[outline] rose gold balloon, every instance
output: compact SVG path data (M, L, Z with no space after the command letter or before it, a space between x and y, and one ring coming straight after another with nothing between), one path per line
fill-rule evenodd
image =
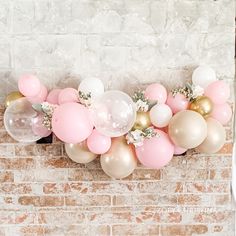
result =
M199 146L196 148L201 152L211 154L218 152L223 146L226 140L226 133L224 128L220 122L212 118L208 118L207 121L207 136L203 143Z
M65 148L66 152L69 157L69 158L78 163L85 164L90 162L94 160L97 156L97 155L89 151L89 150L87 146L86 141L83 141L83 142L76 144L65 144Z
M125 137L121 136L123 137L114 138L112 139L112 143L111 147L107 153L102 155L101 156L100 160L102 168L105 173L111 177L118 179L124 178L128 176L133 172L137 165L137 159L134 150L132 146L127 144L126 141Z
M169 135L171 139L175 145L182 148L189 149L194 148L198 146L203 142L207 135L207 125L205 119L198 113L194 111L186 110L178 113L174 115L170 121L168 131Z

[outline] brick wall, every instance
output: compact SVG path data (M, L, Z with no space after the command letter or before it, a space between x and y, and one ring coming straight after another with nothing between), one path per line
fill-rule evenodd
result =
M0 98L2 102L6 94L15 89L18 76L24 72L34 72L49 87L77 86L80 80L87 76L98 76L102 78L107 88L128 89L138 84L159 81L171 88L191 78L192 70L201 63L209 64L216 70L218 78L224 79L233 85L234 75L234 2L229 0L102 0L0 0ZM52 145L27 145L15 142L7 135L2 123L3 107L2 105L0 120L0 235L14 236L23 235L84 235L138 235L187 236L193 235L234 236L234 212L232 208L230 188L232 153L232 125L227 126L227 143L221 151L214 155L206 155L190 152L185 156L174 157L170 164L161 170L146 169L140 165L131 176L123 180L112 180L102 172L98 160L86 165L76 164L67 158L62 143L55 139Z

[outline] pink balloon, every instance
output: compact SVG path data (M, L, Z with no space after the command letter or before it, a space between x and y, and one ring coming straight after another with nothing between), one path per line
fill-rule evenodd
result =
M208 86L205 91L204 95L210 98L214 104L221 104L226 103L230 96L230 89L228 83L227 85L224 81L220 80L219 80L214 82L209 85Z
M47 129L43 124L43 114L39 114L34 120L34 122L32 126L32 129L35 135L42 137L46 137L50 135L52 132L52 131Z
M186 152L188 150L177 146L174 146L174 155L180 155Z
M144 141L144 143L141 147L136 147L136 154L140 162L145 166L151 168L159 169L168 164L171 159L172 159L174 152L174 147L169 138L167 134L162 131L158 130L154 130L157 132L157 137L153 137L149 139L147 137Z
M147 99L157 101L159 104L167 102L166 101L167 97L167 93L166 88L162 85L158 83L153 83L155 84L151 84L146 88L145 92L145 96Z
M172 93L169 93L168 96L166 104L169 106L174 114L178 112L183 110L187 110L188 106L189 106L189 102L187 98L182 94L178 93L174 96L173 97Z
M18 81L18 86L19 90L24 96L29 97L27 96L31 97L35 96L40 92L41 86L39 79L36 76L32 75L24 75L20 77Z
M80 104L76 103L66 103L62 104L57 108L55 110L52 117L52 129L56 136L61 140L67 143L70 143L75 144L83 141L89 137L93 130L93 126L91 121L89 117L89 113L88 109L84 106Z
M47 88L43 85L41 85L41 89L39 93L35 96L31 97L27 97L28 101L29 101L33 104L41 103L45 101L46 101L47 96L48 92Z
M58 98L59 94L62 90L63 89L54 89L50 91L47 97L46 101L51 104L59 104L58 102Z
M87 141L87 145L90 151L96 154L103 154L107 152L110 149L111 145L111 138L103 135L99 133L96 129L94 129L91 135L88 137Z
M58 103L61 104L74 102L78 102L79 101L78 98L78 91L76 89L72 88L66 88L62 90L59 94L58 99Z
M225 104L215 105L214 104L213 110L211 114L211 117L219 121L222 125L226 125L231 119L232 115L232 110L229 104L227 103L223 103Z

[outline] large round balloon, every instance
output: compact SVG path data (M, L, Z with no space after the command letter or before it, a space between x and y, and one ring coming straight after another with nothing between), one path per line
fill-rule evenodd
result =
M65 144L65 150L70 159L77 163L85 164L90 162L94 160L97 156L97 155L89 151L89 150L86 144L86 141L83 141L83 142L76 144Z
M167 134L160 130L154 130L157 132L157 136L149 139L145 139L143 145L138 147L136 147L136 153L139 160L144 166L151 168L159 169L168 164L169 162L172 158L174 154L174 146L171 142Z
M130 97L126 93L119 91L113 90L115 91L110 91L106 92L97 100L92 104L91 108L94 125L99 132L104 135L111 137L116 137L121 136L127 133L133 126L135 122L136 118L136 108L134 103Z
M52 129L56 136L63 141L67 143L70 143L75 144L83 141L92 133L93 127L92 123L90 119L88 109L82 105L77 103L65 103L63 104L62 104L57 108L55 110L52 117Z
M102 155L101 156L100 160L102 168L105 173L111 177L118 179L120 179L124 178L128 176L133 172L137 165L137 159L135 155L135 151L134 151L132 146L126 143L126 139L123 136L118 138L113 138L111 147L108 152Z
M207 135L207 125L205 119L198 113L194 111L186 110L187 111L182 111L174 115L170 121L168 131L171 139L175 145L180 147L182 148L189 149L194 148L198 146L203 142Z
M38 114L37 113L32 107L31 103L26 99L28 98L20 98L11 103L6 110L4 114L4 123L6 130L11 137L16 140L16 141L25 143L30 142L34 142L40 139L41 138L40 136L35 134L33 131L32 127L37 119Z
M223 146L226 140L226 133L224 128L220 122L212 118L208 118L207 121L207 136L203 143L197 148L200 152L205 153L212 154L218 152Z

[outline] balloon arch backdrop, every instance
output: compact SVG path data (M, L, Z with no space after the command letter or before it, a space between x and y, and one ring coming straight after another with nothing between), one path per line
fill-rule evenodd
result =
M104 91L104 86L101 80L97 78L87 78L82 81L77 90L73 88L54 89L49 92L35 75L24 75L19 78L18 85L19 91L13 92L8 95L5 102L6 110L4 116L5 127L10 136L21 143L34 142L53 133L64 143L67 156L77 163L89 163L100 156L101 167L107 175L118 179L125 178L133 172L137 165L138 159L145 167L160 169L169 163L174 155L179 155L193 148L202 153L216 153L222 148L226 140L226 134L224 126L230 121L232 114L231 108L227 102L230 96L229 86L223 80L217 80L214 70L207 66L200 66L193 71L192 82L182 87L175 88L168 92L164 86L158 83L151 84L143 91L136 91L132 97L121 91L116 90Z

